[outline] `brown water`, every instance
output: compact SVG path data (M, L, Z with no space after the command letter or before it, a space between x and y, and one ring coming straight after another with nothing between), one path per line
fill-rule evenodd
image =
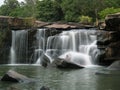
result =
M0 68L0 76L3 76L5 72L6 72L10 69L14 70L29 77L34 79L35 81L36 82L26 83L16 83L4 82L0 82L0 90L40 90L40 89L42 86L46 86L50 88L50 90L120 90L120 71L110 71L104 70L104 72L108 72L107 73L99 75L94 74L99 71L103 70L104 67L94 67L81 69L73 70L67 70L52 68L44 68L39 66L23 65L15 66L1 65ZM108 73L109 71L109 75Z

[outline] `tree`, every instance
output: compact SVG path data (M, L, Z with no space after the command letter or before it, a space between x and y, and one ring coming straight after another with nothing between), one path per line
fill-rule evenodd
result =
M36 16L37 11L36 6L36 2L39 0L25 0L26 4L25 2L24 11L25 9L26 13L28 13L28 16L33 17L35 18Z
M5 0L4 3L6 5L12 9L17 8L19 6L19 2L16 0Z
M120 8L116 8L110 7L112 8L107 8L103 10L100 12L99 13L100 18L103 19L109 14L112 14L120 12Z
M83 15L78 18L80 18L80 22L86 24L90 24L92 22L92 18L88 16L83 16Z
M4 15L8 15L6 16L11 15L9 14L15 10L15 9L20 7L19 2L16 0L5 0L4 3L5 4L0 7L0 14Z
M105 16L101 16L101 14L98 13L102 13L102 15L103 15L103 12L101 11L104 11L104 13L106 16L105 12L109 12L104 10L105 8L109 8L113 7L115 9L119 8L120 4L119 0L25 0L25 2L20 3L16 0L5 0L4 4L0 7L0 14L3 15L18 17L32 17L45 21L56 21L60 20L70 22L79 22L79 16L83 15L86 16L92 17L93 21L97 21L99 19L104 17Z
M52 0L44 0L42 1L38 1L37 4L37 9L38 13L37 18L41 19L39 20L48 21L56 21L61 20L61 19L63 15L62 16L62 11L60 6L56 1Z
M89 16L93 18L98 18L98 12L104 8L103 4L104 2L104 0L63 0L62 5L62 9L65 15L65 20L68 21L75 21L73 22L78 21L79 21L79 16L82 15Z
M74 0L76 1L72 0L63 0L61 4L62 9L64 14L64 20L70 22L74 22L78 21L78 17L81 11L80 8L77 8L81 5L78 6L76 2L79 0Z

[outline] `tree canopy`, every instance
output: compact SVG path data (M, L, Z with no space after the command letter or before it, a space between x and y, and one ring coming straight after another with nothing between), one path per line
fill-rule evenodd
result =
M82 16L87 16L93 19L90 19L94 21L97 19L102 19L106 16L105 15L112 13L120 12L119 9L120 4L119 0L25 0L25 2L21 2L20 4L17 0L5 0L3 5L1 6L0 7L0 15L8 16L21 17L33 17L40 20L45 21L58 21L75 22L80 22L81 19L79 18Z

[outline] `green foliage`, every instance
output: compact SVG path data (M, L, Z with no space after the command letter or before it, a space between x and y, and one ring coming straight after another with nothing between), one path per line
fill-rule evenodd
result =
M5 0L4 4L0 7L0 14L6 16L22 17L36 17L36 10L35 3L31 2L34 0L26 0L26 3L22 2L23 3L20 3L16 0Z
M77 22L78 20L78 18L80 14L81 8L79 6L82 4L78 3L81 1L77 0L73 1L75 0L63 0L62 4L61 2L61 7L63 11L64 15L64 20L68 22ZM78 4L79 4L79 5L78 6Z
M100 18L103 18L108 14L119 12L120 1L118 0L25 0L25 2L21 2L20 4L17 0L5 0L3 5L1 6L0 7L0 15L8 16L21 17L33 17L43 21L60 21L75 22L79 22L80 20L79 16L83 15L87 16L92 17L92 21L94 21ZM111 8L112 7L114 8Z
M92 22L92 18L91 17L82 15L83 16L78 17L80 18L80 22L86 24L88 24Z
M37 4L37 9L38 13L37 16L38 14L37 18L41 19L39 20L48 21L56 21L61 20L62 16L62 11L58 3L52 0L44 0L42 1L38 1Z
M99 13L101 19L103 19L107 16L105 15L112 14L120 12L120 8L115 8L111 7L113 8L107 8L103 10L100 12Z
M4 3L5 4L0 7L0 14L2 15L9 16L11 12L13 12L17 10L15 9L19 7L19 4L17 0L5 0Z

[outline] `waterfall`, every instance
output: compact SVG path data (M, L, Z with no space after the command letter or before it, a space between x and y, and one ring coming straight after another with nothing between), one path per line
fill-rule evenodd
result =
M75 54L78 56L80 57L78 58L83 57L84 59L85 61L86 59L86 65L89 65L96 64L94 63L97 58L97 54L98 50L97 48L96 41L97 37L96 32L95 30L89 30L77 29L79 30L63 31L61 34L53 36L48 37L47 44L46 53L47 51L48 55L50 55L53 59L65 53L70 52L71 54L71 51L75 53L72 53L72 54L74 58ZM76 54L79 53L79 55Z
M35 36L36 40L34 39L35 40L34 43L35 46L31 46L35 48L34 49L33 55L29 56L30 57L32 57L32 63L33 61L35 65L36 64L40 65L42 61L42 60L46 59L47 60L49 59L51 63L55 58L62 56L64 56L64 58L67 54L73 56L72 59L75 63L79 63L80 62L79 59L85 61L84 65L90 65L95 64L96 58L97 60L98 53L97 44L96 46L97 39L96 30L78 29L66 31L62 31L62 33L54 35L55 36L48 36L46 29L38 29ZM17 31L12 31L12 41L10 53L10 64L18 64L22 63L26 64L30 63L28 61L28 32L27 30L21 30Z
M37 48L35 49L35 51L34 51L34 60L36 61L36 64L40 64L41 59L44 52L45 52L45 29L38 29L36 34L36 40L37 40L36 42L38 43L36 44ZM37 60L37 61L36 60Z
M14 64L18 63L16 64L21 63L28 63L25 61L28 61L24 59L26 58L27 60L27 56L28 44L28 31L26 30L20 30L18 31L12 31L12 41L10 53L10 64Z

